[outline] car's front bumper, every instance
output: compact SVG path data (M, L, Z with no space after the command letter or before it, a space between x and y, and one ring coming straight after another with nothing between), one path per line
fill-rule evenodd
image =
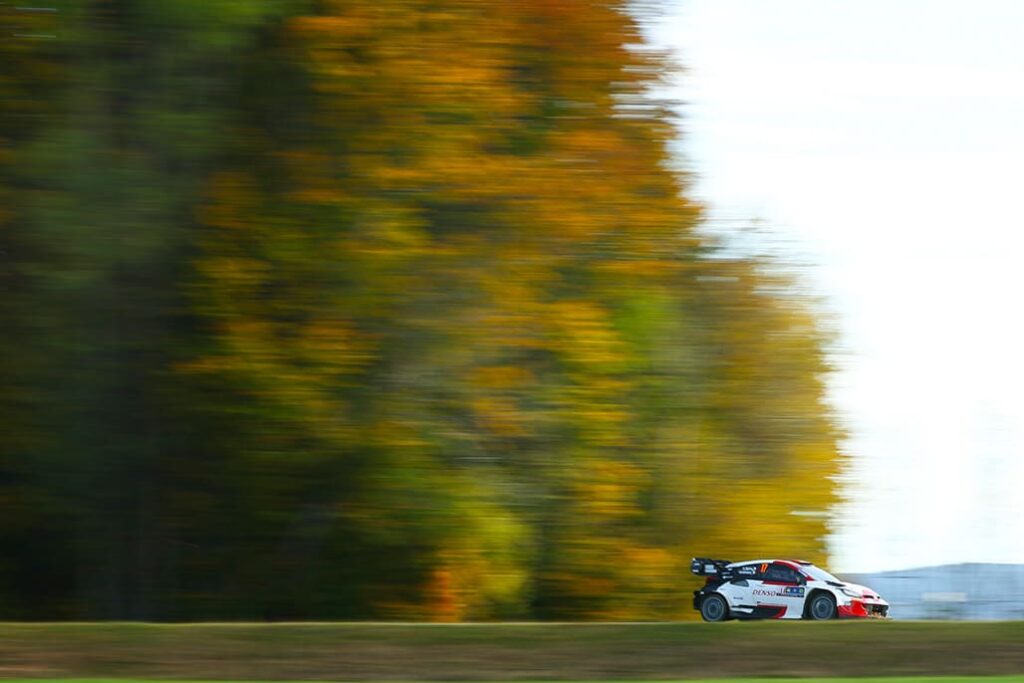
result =
M885 600L868 598L852 598L845 604L838 605L838 616L841 618L887 618L889 606Z

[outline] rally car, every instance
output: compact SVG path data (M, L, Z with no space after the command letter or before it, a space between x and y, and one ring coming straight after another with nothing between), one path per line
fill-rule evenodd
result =
M705 586L694 592L694 607L705 621L716 622L732 619L806 619L821 620L850 617L884 617L888 615L889 604L874 591L863 586L845 582L809 562L775 559L738 562L705 558L693 558L691 566L692 573L706 578Z

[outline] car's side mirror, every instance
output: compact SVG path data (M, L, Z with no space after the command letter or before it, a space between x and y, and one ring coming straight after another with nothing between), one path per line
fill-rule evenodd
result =
M748 583L746 579L734 579L730 581L731 584L744 587L748 586Z
M798 585L806 585L807 583L807 578L804 576L800 576L798 579Z

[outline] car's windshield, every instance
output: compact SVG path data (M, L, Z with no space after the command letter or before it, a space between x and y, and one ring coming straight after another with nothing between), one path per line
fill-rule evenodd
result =
M842 582L839 579L828 572L814 565L802 565L802 569L813 578L820 581Z

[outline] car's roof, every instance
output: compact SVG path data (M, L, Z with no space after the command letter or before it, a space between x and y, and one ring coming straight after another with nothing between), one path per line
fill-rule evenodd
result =
M728 565L730 567L735 567L753 564L759 564L779 562L790 566L796 568L799 566L812 566L812 563L801 560L795 560L776 558L772 558L770 559L763 559L734 562Z

